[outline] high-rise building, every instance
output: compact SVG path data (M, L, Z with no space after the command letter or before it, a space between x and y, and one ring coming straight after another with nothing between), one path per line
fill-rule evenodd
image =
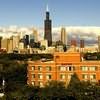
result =
M48 46L51 46L52 44L52 22L49 17L50 16L49 13L48 7L47 5L46 14L46 18L44 22L44 28L45 34L44 35L44 39L48 41Z
M34 42L38 42L38 34L37 30L34 30L33 33L34 38Z
M67 40L66 42L66 30L67 29L63 28L61 30L61 40L63 44L66 44Z
M98 36L98 50L100 53L100 36Z
M5 49L7 52L8 48L8 39L7 38L3 38L1 41L1 49Z
M80 52L84 52L84 40L82 38L80 41Z
M29 35L25 35L24 38L24 45L26 49L29 44Z
M1 45L2 37L0 37L0 48L1 50Z

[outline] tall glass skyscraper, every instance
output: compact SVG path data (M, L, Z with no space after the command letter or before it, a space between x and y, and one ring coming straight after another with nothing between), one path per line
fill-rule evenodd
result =
M46 18L44 22L44 32L45 30L44 39L46 39L48 42L48 46L51 46L52 44L52 20L50 20L49 16L50 16L48 8L48 7L47 5L46 14Z

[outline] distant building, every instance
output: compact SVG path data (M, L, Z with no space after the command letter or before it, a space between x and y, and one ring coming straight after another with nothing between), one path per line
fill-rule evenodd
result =
M49 18L49 13L48 8L47 6L46 14L46 18L44 22L44 39L48 41L48 46L51 46L52 44L52 22Z
M48 47L48 41L46 40L41 40L40 44L41 46L45 46L45 49L49 48Z
M98 50L100 53L100 36L98 36Z
M29 44L29 35L25 35L24 38L24 46L26 49Z
M37 30L33 30L34 42L38 42L38 34Z
M61 40L63 44L66 44L67 40L66 34L66 30L67 29L63 28L61 30Z
M1 45L2 37L0 37L0 48L1 50Z
M8 39L7 38L3 38L1 41L1 49L6 49L7 52L8 49Z
M84 52L84 40L82 38L80 41L80 52Z

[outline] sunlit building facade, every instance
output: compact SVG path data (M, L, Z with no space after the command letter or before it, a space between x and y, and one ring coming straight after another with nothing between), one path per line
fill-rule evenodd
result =
M54 59L51 61L28 61L28 63L27 70L28 68L27 77L28 77L27 84L31 85L38 86L42 87L46 85L44 84L47 84L47 82L53 80L62 81L66 83L67 84L68 84L70 80L72 75L75 73L77 74L80 80L85 81L97 82L100 81L100 61L86 61L81 58L81 54L77 52L73 52L59 53L56 52L54 55Z

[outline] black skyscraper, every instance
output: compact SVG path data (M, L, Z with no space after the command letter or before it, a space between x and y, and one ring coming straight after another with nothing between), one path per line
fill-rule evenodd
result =
M51 46L52 44L52 22L49 18L49 12L47 7L46 16L46 20L44 22L44 31L45 29L44 40L45 38L48 42L48 46Z
M29 35L25 35L24 38L24 45L26 49L29 44Z

